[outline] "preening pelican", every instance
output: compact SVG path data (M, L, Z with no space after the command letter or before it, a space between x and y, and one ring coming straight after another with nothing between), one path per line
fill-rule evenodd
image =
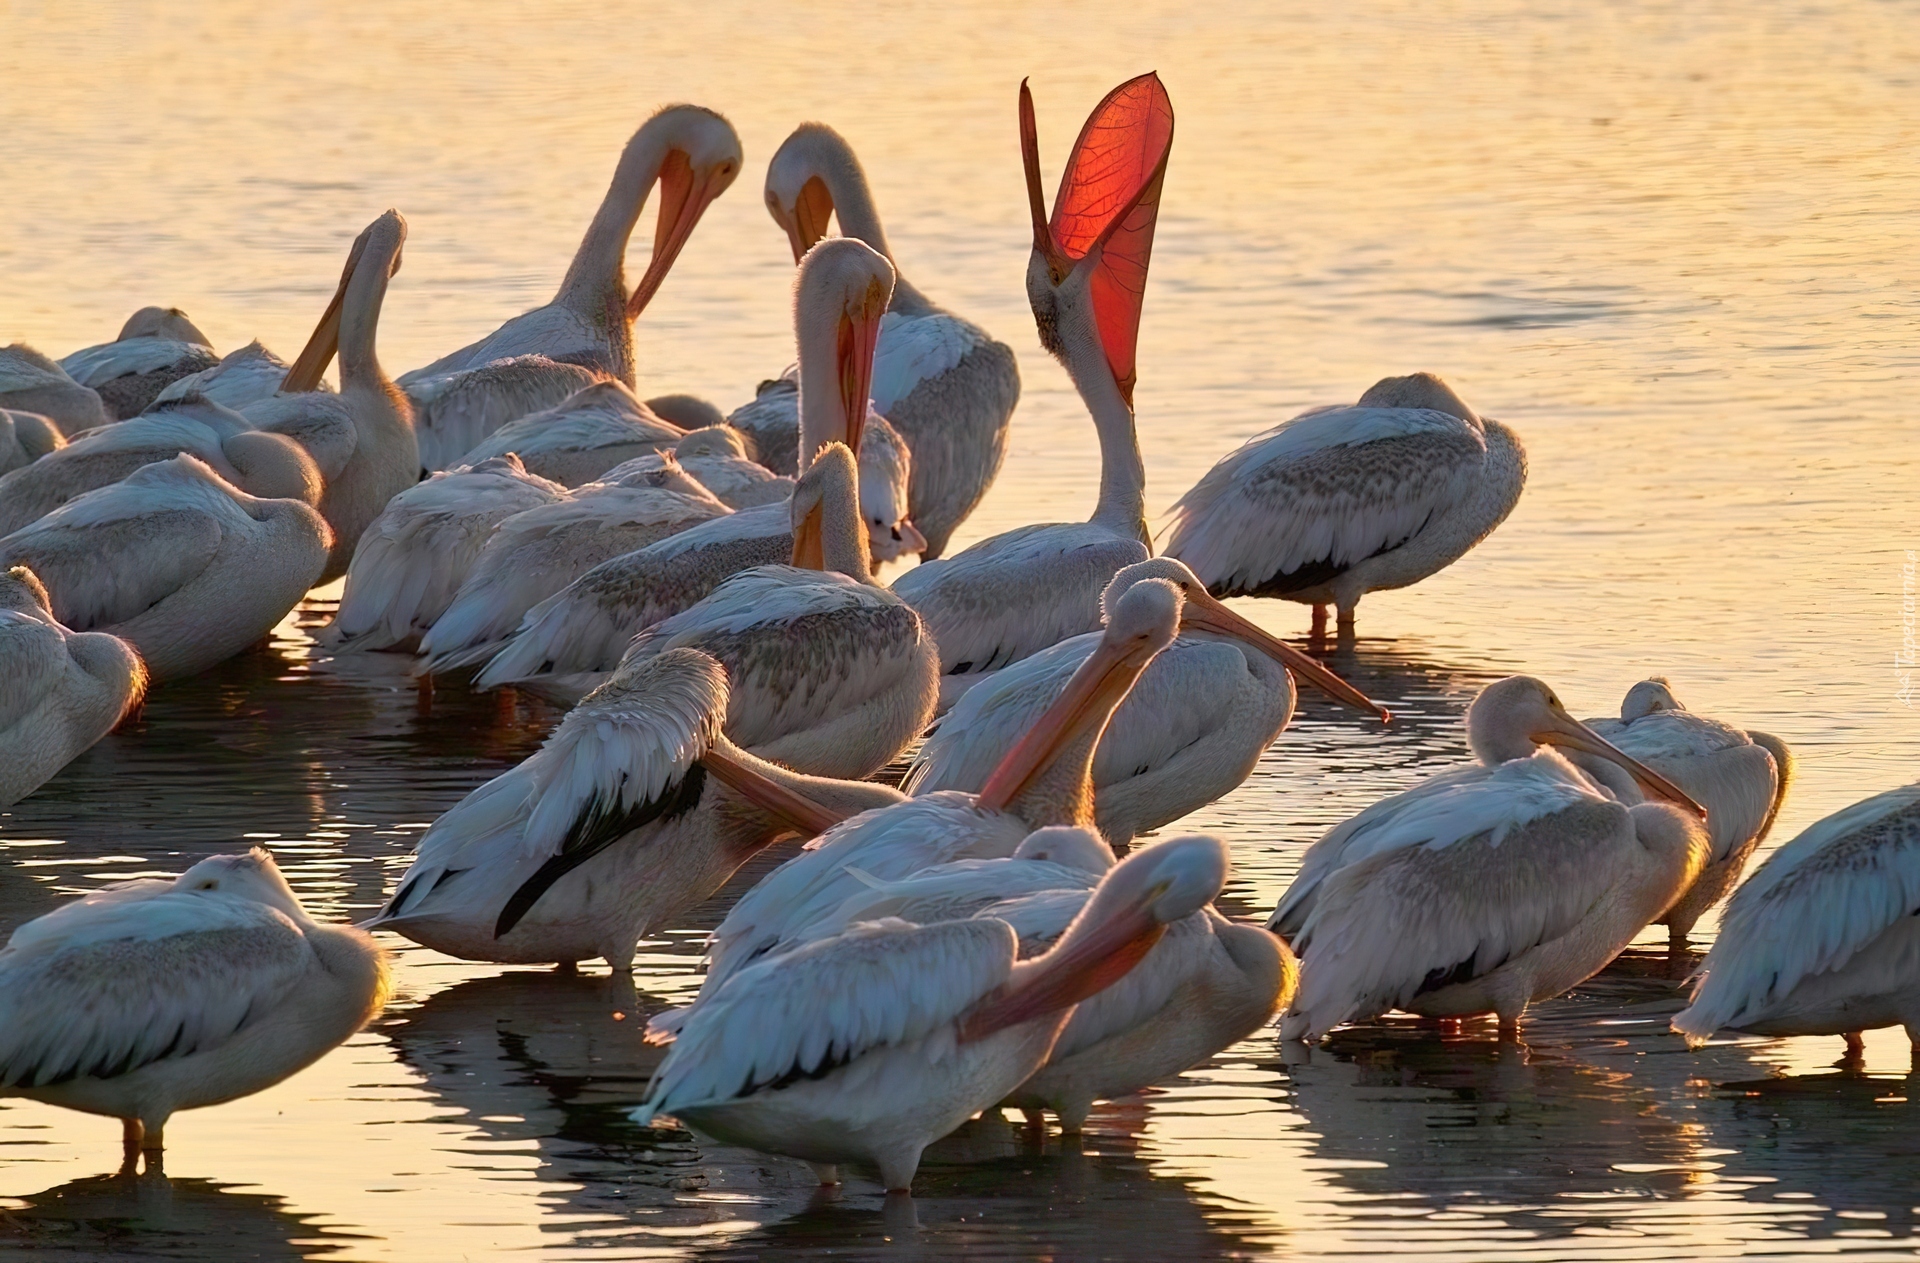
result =
M1050 222L1044 217L1032 99L1023 82L1020 99L1021 135L1035 239L1028 270L1028 293L1043 344L1063 363L1093 418L1101 449L1101 485L1095 513L1086 523L1030 525L984 540L947 559L902 574L893 586L925 619L942 653L944 707L986 674L1100 625L1100 595L1117 571L1151 555L1143 514L1145 474L1134 431L1133 399L1135 345L1154 228L1173 129L1172 106L1156 74L1130 80L1108 94L1089 117L1067 163Z
M1468 710L1469 739L1484 765L1444 774L1371 807L1317 841L1268 927L1285 936L1303 963L1302 985L1282 1024L1282 1038L1316 1040L1338 1025L1398 1009L1429 1016L1498 1015L1503 1038L1516 1038L1519 1018L1531 1002L1560 994L1600 970L1694 882L1710 851L1700 807L1670 782L1618 750L1569 715L1548 686L1527 676L1490 684ZM1606 757L1664 802L1625 805L1548 745L1558 745Z
M741 168L740 142L732 126L721 115L697 106L675 105L659 110L629 140L611 184L552 302L517 317L484 338L398 379L415 405L423 459L430 470L452 464L503 423L554 404L592 380L581 378L581 369L634 385L632 322L652 298L708 205L731 184ZM660 211L649 267L629 294L623 269L626 250L648 194L657 180L661 187ZM477 371L483 377L461 380L456 374Z
M914 453L909 497L925 560L940 557L953 530L973 511L995 479L1004 457L1009 423L1021 389L1014 352L975 325L934 304L902 276L896 283L878 338L872 389L874 407L898 429ZM786 232L797 263L826 234L829 217L837 215L841 234L867 243L897 268L862 167L845 138L821 123L801 125L779 148L769 166L764 193L770 213Z
M654 415L623 383L609 379L584 388L552 408L522 417L497 429L460 459L462 464L475 465L497 456L515 453L531 473L572 488L601 479L607 472L627 461L674 448L684 436L682 430Z
M917 615L894 594L873 582L859 510L854 459L845 447L836 443L819 451L790 501L795 543L792 564L759 567L731 576L695 605L637 635L622 662L634 662L685 646L709 652L727 668L730 690L725 730L730 740L761 757L805 773L851 779L869 776L897 757L928 724L938 695L938 654Z
M288 365L257 339L230 353L213 366L178 379L161 390L148 409L197 395L229 409L242 411L279 393L289 370ZM323 381L316 381L308 390L328 391L332 388Z
M727 702L726 672L713 659L695 650L673 650L624 668L572 710L534 756L468 795L423 834L416 859L387 905L367 926L395 931L430 948L463 958L514 963L567 963L602 956L618 971L630 967L637 938L712 894L749 857L782 835L816 833L849 814L899 800L898 792L882 786L805 777L739 752L719 733Z
M174 1112L231 1101L264 1090L301 1070L357 1032L382 1009L389 988L385 955L361 930L312 921L266 851L209 857L173 881L142 879L109 885L16 929L0 958L0 1092L123 1120L126 1158L164 1148L164 1126Z
M1818 821L1771 855L1733 894L1689 1005L1671 1023L1696 1048L1722 1028L1760 1035L1845 1035L1850 1054L1859 1055L1864 1030L1900 1024L1920 1051L1920 782L1874 796Z
M234 487L193 456L183 455L141 468L119 482L82 495L0 541L0 568L26 564L46 583L58 621L75 630L108 632L134 644L155 683L199 672L241 652L262 639L312 587L325 565L332 534L315 509L298 500L256 498Z
M1327 606L1337 607L1339 633L1352 635L1355 605L1365 592L1410 586L1454 562L1498 526L1517 504L1526 476L1525 450L1508 426L1479 416L1439 377L1425 372L1381 380L1364 393L1356 405L1316 408L1251 439L1217 463L1176 505L1165 552L1186 562L1217 596L1275 596L1313 606L1313 634L1325 635Z
M53 616L51 598L34 573L21 565L0 574L0 751L0 808L26 797L113 729L143 698L147 673L132 645L111 635L71 632Z
M1290 719L1296 695L1291 670L1335 698L1388 719L1386 712L1309 656L1267 634L1214 599L1183 564L1171 558L1152 558L1121 569L1101 596L1102 608L1109 611L1132 584L1156 577L1174 583L1184 594L1181 634L1167 650L1156 656L1122 703L1096 753L1092 770L1096 823L1116 847L1218 800L1239 786ZM1028 726L1053 700L1100 641L1100 633L1085 633L1021 660L968 691L942 719L917 753L903 787L910 793L978 789Z
M0 408L41 414L69 436L116 420L96 392L72 379L57 363L25 344L17 343L0 349Z
M58 427L40 414L0 409L0 476L18 469L66 446L66 441Z
M1216 898L1227 875L1226 849L1216 840L1185 838L1143 850L1114 867L1050 952L1019 962L1014 929L1002 920L979 919L916 927L895 919L868 924L741 971L689 1018L634 1118L641 1123L666 1113L729 1144L806 1159L825 1183L838 1182L837 1163L874 1162L888 1190L907 1190L924 1147L1013 1091L1043 1064L1076 1004L1121 980L1160 941L1167 928Z
M178 308L145 307L131 315L114 341L81 349L62 358L58 363L74 380L94 389L115 419L127 419L145 410L165 387L182 377L214 367L220 358L213 352L210 339Z
M393 497L356 546L338 610L318 640L336 650L416 649L419 640L451 603L496 525L515 514L569 498L565 486L528 473L516 455L509 454L438 473Z
M688 431L674 446L674 455L684 469L731 509L737 510L785 502L792 493L795 477L776 474L751 458L746 438L739 430L723 423ZM872 450L872 431L863 431L863 450Z
M1658 921L1669 926L1671 949L1684 952L1691 926L1735 887L1751 855L1766 835L1785 798L1794 764L1785 742L1768 734L1739 728L1684 709L1665 678L1655 677L1634 685L1623 701L1619 719L1591 719L1589 726L1619 748L1662 774L1707 808L1706 827L1713 850L1707 866L1695 882ZM1573 761L1591 774L1601 771L1591 755L1574 755ZM1622 801L1639 801L1636 786L1615 788Z

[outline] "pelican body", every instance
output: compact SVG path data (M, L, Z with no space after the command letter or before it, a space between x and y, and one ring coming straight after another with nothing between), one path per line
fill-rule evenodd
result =
M609 379L584 388L552 408L527 415L496 430L462 457L460 463L470 465L511 453L517 455L529 471L571 488L602 479L608 471L628 460L673 448L683 436L683 431L653 414L623 383Z
M65 446L67 442L58 427L40 414L0 409L0 476L22 468Z
M28 412L45 416L67 437L116 420L96 391L74 380L60 365L27 345L18 343L0 348L0 409Z
M114 341L81 349L62 358L58 363L75 381L95 390L113 418L123 420L143 412L163 389L180 378L214 367L218 362L209 338L178 308L145 307L131 315Z

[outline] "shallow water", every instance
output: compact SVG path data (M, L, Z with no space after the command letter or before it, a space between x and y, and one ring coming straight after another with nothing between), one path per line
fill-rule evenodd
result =
M790 357L787 248L757 197L765 160L794 121L818 116L845 130L866 159L903 271L1018 349L1026 385L1005 473L960 540L1089 508L1096 474L1091 430L1062 373L1036 349L1022 291L1026 233L1013 126L1014 86L1032 74L1049 172L1104 87L1154 65L1179 115L1141 339L1138 413L1157 511L1242 438L1312 404L1350 399L1377 376L1431 367L1526 439L1533 471L1519 510L1467 559L1417 588L1363 602L1359 645L1331 660L1399 716L1383 733L1311 699L1244 788L1181 825L1227 835L1239 866L1228 910L1261 915L1326 825L1462 754L1459 712L1481 683L1519 669L1543 675L1585 714L1608 714L1631 681L1664 671L1690 706L1783 736L1802 760L1773 841L1920 769L1920 723L1896 695L1902 560L1920 546L1912 382L1920 200L1914 96L1920 29L1910 4L1785 5L1217 6L970 6L963 12L759 11L720 2L669 16L573 4L461 14L406 2L355 15L219 4L93 10L1 5L0 105L13 213L0 220L0 333L57 354L105 338L141 303L182 305L225 349L255 335L290 354L323 303L351 235L390 204L413 228L381 333L390 368L418 365L549 295L627 135L658 102L691 98L727 111L747 145L747 174L711 211L638 331L643 391L693 388L730 407ZM1103 1109L1078 1149L984 1122L933 1150L911 1207L885 1204L870 1181L825 1200L799 1169L624 1121L653 1063L632 1034L645 1014L687 993L721 898L643 952L637 999L608 984L400 953L400 993L384 1020L275 1091L177 1120L163 1178L116 1182L112 1123L12 1101L0 1106L0 1257L482 1259L535 1250L561 1257L1426 1257L1637 1258L1914 1253L1920 1143L1899 1033L1870 1036L1864 1077L1837 1073L1838 1040L1727 1041L1694 1055L1662 1030L1679 994L1660 955L1642 951L1534 1017L1526 1051L1388 1022L1291 1055L1266 1031L1160 1090ZM359 917L378 902L434 815L533 749L557 714L540 702L443 688L423 702L396 661L309 662L303 631L325 613L323 593L265 650L152 696L144 716L0 820L0 928L108 880L172 871L250 839L271 845L317 916ZM1276 631L1304 629L1298 606L1242 603Z

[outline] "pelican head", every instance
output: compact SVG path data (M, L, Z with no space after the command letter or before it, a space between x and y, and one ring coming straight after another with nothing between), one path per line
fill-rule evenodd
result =
M1076 826L1049 826L1029 834L1013 852L1014 859L1050 862L1096 874L1102 874L1114 867L1116 860L1110 847L1095 830Z
M803 475L796 481L789 505L793 539L792 565L817 570L826 568L827 508L829 504L853 507L857 498L858 473L853 455L845 445L835 442L821 448ZM851 541L864 553L866 540L864 532L855 530Z
M628 319L634 318L646 307L664 279L707 207L731 185L743 165L739 137L729 121L714 111L695 105L674 105L663 108L647 121L629 144L629 149L657 144L665 151L656 175L660 190L659 216L648 267L626 303Z
M1192 571L1180 560L1164 556L1147 559L1119 570L1104 591L1101 600L1103 612L1111 612L1120 596L1135 584L1153 578L1173 583L1184 595L1181 629L1209 632L1234 639L1261 651L1296 675L1337 700L1376 715L1384 722L1392 719L1389 712L1307 654L1280 640L1215 599Z
M927 547L927 542L910 517L911 453L904 439L882 416L870 410L862 435L859 502L866 524L872 556L879 561L890 561L909 553L919 553Z
M184 312L178 308L150 306L139 309L124 324L115 341L124 341L135 338L148 337L211 346L211 339L195 326Z
M1704 818L1706 810L1665 777L1626 754L1570 714L1547 684L1533 677L1515 676L1497 682L1484 689L1468 709L1467 721L1470 747L1478 758L1488 766L1532 755L1539 746L1552 745L1577 750L1617 763L1651 794L1668 800Z
M25 565L15 565L0 574L0 609L30 614L43 615L52 609L50 594L35 572Z
M727 425L719 424L692 430L677 442L674 449L675 455L680 458L708 456L729 456L745 459L749 457L742 431Z
M1137 333L1160 195L1173 134L1173 110L1157 74L1150 73L1125 82L1107 95L1090 115L1070 155L1049 219L1041 186L1037 128L1031 94L1024 80L1020 92L1020 131L1034 237L1027 278L1029 298L1043 347L1062 361L1083 389L1105 369L1130 409L1134 385Z
M215 892L245 899L272 907L299 921L307 920L305 911L270 854L262 848L255 847L243 854L217 855L197 862L175 881L175 890L191 892Z
M810 122L801 124L779 147L769 165L764 192L769 213L786 233L796 264L826 236L829 222L836 209L833 187L860 188L865 186L865 175L850 145L834 129L822 123Z
M399 272L408 228L405 218L391 207L363 230L352 243L338 285L307 344L288 369L280 387L281 393L301 393L316 390L327 366L339 350L342 320L348 288L361 267L384 268L387 279Z
M803 414L802 463L811 456L811 447L835 439L845 443L857 456L868 411L874 352L882 319L892 298L895 270L883 255L855 238L835 238L817 244L801 259L795 283L795 323Z
M1442 378L1425 371L1404 376L1383 378L1365 391L1358 400L1359 406L1387 408L1428 409L1476 422L1479 417Z
M1657 712L1686 710L1672 691L1670 683L1665 677L1651 677L1632 686L1622 701L1620 715L1622 722L1629 722Z

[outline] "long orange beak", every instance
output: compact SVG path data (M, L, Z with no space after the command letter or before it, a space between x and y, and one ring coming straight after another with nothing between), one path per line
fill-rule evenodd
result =
M845 415L845 443L857 459L869 405L874 357L881 322L891 296L877 283L870 287L857 308L851 308L842 313L836 337L838 382Z
M1183 627L1214 632L1250 644L1278 662L1295 675L1337 700L1376 715L1384 722L1391 722L1391 713L1309 655L1273 636L1195 586L1186 593L1182 622Z
M823 506L817 503L808 511L794 530L791 563L794 568L824 571Z
M302 393L316 390L325 371L337 353L342 309L348 285L365 251L368 233L364 231L354 241L337 287L307 343L288 370L280 387L281 393Z
M627 302L627 319L636 318L652 299L706 209L731 183L730 177L722 175L717 167L698 174L694 171L686 154L678 149L670 151L659 172L660 198L659 216L649 265Z
M976 797L977 805L986 810L1003 810L1058 754L1060 750L1095 724L1104 725L1154 655L1155 649L1135 643L1118 647L1102 642L1068 681L1066 689L1002 759Z
M1560 726L1543 730L1529 735L1537 744L1556 745L1577 750L1610 760L1624 769L1641 785L1651 793L1679 805L1705 820L1708 813L1704 807L1669 780L1616 747L1585 724L1569 715L1561 714L1558 718Z
M774 207L775 217L787 234L796 266L812 247L825 237L834 208L832 197L821 177L813 175L803 186L790 216Z
M776 782L730 753L717 747L710 747L699 760L715 778L779 821L807 837L818 836L848 817Z
M982 1002L962 1020L960 1040L966 1043L1071 1006L1096 994L1126 975L1158 942L1167 928L1146 914L1144 902L1033 963L1031 970Z

